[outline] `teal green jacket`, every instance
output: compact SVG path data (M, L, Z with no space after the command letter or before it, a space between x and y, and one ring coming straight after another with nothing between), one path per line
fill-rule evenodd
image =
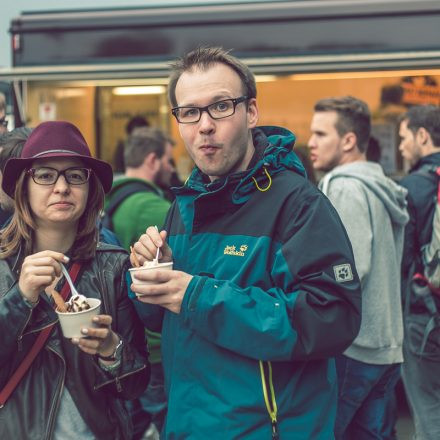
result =
M176 191L177 198L170 211L167 221L168 239L173 252L174 268L194 275L184 296L181 312L177 314L133 300L145 325L153 329L162 329L162 355L168 399L168 413L163 433L164 439L232 439L263 440L272 438L272 425L264 394L263 380L266 385L269 409L277 405L276 426L281 440L332 440L337 397L337 388L333 356L341 354L356 337L360 324L360 286L348 237L338 215L325 196L305 179L302 165L292 150L294 135L287 130L274 127L263 127L252 132L256 151L248 170L212 182L196 168L184 186Z

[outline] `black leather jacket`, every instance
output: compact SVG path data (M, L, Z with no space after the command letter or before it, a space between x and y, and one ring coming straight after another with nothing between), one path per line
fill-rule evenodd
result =
M100 298L102 302L101 312L113 316L112 328L124 341L121 365L118 371L113 375L101 369L94 357L83 352L62 336L60 326L56 325L46 343L21 381L0 412L0 439L40 440L53 438L55 422L63 389L67 387L82 417L97 439L131 439L131 424L121 399L133 399L141 395L148 383L150 371L146 351L144 330L128 297L125 274L129 264L126 252L117 247L101 244L93 261L84 263L76 283L78 290L86 296ZM39 303L33 309L24 301L17 284L18 271L22 262L20 256L6 260L0 260L0 389L2 389L32 346L40 330L57 321L57 317L46 295L41 293ZM63 278L57 288L59 292L63 283Z

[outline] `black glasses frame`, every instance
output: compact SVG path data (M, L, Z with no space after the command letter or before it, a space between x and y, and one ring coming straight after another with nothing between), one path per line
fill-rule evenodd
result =
M185 124L191 124L199 122L201 118L203 112L207 112L210 117L215 120L223 119L231 116L235 113L237 105L242 102L248 100L248 96L239 96L241 97L220 100L203 107L189 106L175 107L171 109L171 112L176 119L178 123ZM217 117L214 116L210 113L209 108L223 102L228 102L230 101L233 105L233 112L225 116ZM182 109L198 109L199 113L198 119L190 122L184 122L180 120L178 114Z
M7 127L8 125L8 120L5 115L4 117L0 118L0 126Z
M47 186L56 184L58 180L60 175L63 175L66 181L70 185L82 185L86 183L89 179L92 172L92 168L80 167L70 167L66 169L62 170L58 170L54 168L50 167L42 167L38 168L31 168L26 171L27 175L31 176L34 182L39 185ZM55 181L51 183L43 183L35 181L35 172L39 169L46 169L55 171L57 173ZM79 183L72 183L66 173L66 172L70 170L86 170L86 181Z

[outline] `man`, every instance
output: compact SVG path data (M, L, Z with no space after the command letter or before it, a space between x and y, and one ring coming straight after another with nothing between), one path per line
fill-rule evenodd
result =
M125 249L129 250L131 246L146 229L152 224L162 227L170 206L159 186L169 187L172 174L174 170L172 163L172 154L173 142L158 129L142 126L133 129L126 142L124 152L125 175L114 182L113 187L106 201L107 208L118 194L134 182L141 182L140 190L128 196L119 203L111 217L113 229ZM160 334L146 330L149 346L151 369L151 376L149 386L139 401L133 403L132 414L135 430L135 439L146 430L145 438L154 438L154 432L161 429L166 409L166 399L163 388L163 376L160 349Z
M124 247L129 250L131 246L146 229L149 225L163 226L170 204L164 197L159 185L169 186L171 176L174 170L172 163L172 141L163 134L159 129L147 127L134 128L133 133L127 137L124 153L125 173L123 177L115 181L112 189L106 200L107 207L122 188L133 182L142 182L145 186L145 190L136 192L128 196L118 205L111 218L114 231Z
M342 352L356 336L360 321L360 291L349 242L339 217L326 198L304 178L304 168L291 150L295 137L288 131L279 127L256 128L258 117L255 79L247 66L221 48L201 48L187 54L174 64L169 84L169 97L182 139L196 166L184 187L177 190L177 196L168 216L165 231L158 232L151 226L135 245L132 263L153 260L159 247L161 262L173 260L174 270L157 270L138 275L154 284L132 284L132 290L142 297L134 301L146 326L163 330L162 350L168 406L163 439L304 439L327 440L332 438L337 392L333 356Z
M408 208L410 216L410 221L405 230L405 244L402 268L404 286L408 287L408 284L414 272L423 272L422 265L421 248L431 240L436 195L438 182L436 176L426 171L433 167L440 167L440 108L432 105L412 107L404 116L400 124L399 133L401 140L399 149L403 157L411 167L408 176L401 180L401 184L408 189ZM413 414L417 439L426 440L436 440L440 438L440 348L437 328L435 333L437 340L430 348L433 352L433 358L421 357L413 353L411 344L413 335L409 332L406 336L404 344L404 357L405 361L402 368L402 375L407 395ZM431 313L421 304L411 304L411 312L424 317L429 317ZM440 310L440 301L437 297L436 302L437 310Z
M1 135L7 132L8 122L6 116L6 100L5 96L1 91L0 94L0 135Z
M125 145L125 141L119 140L116 146L113 156L113 162L114 180L115 180L122 176L125 171L124 156ZM136 128L141 127L149 127L150 125L148 121L143 116L137 115L128 120L125 126L125 133L128 138Z
M388 438L384 435L385 424L384 415L388 397L393 391L399 375L399 369L402 358L403 327L400 291L400 267L403 247L404 227L408 220L405 197L406 191L385 176L379 164L367 161L366 156L371 126L369 109L364 102L352 97L346 97L322 99L316 103L311 124L311 137L308 143L314 168L328 173L320 183L320 187L338 211L352 244L356 266L362 285L362 322L359 334L352 344L336 361L339 384L339 397L335 431L336 439Z

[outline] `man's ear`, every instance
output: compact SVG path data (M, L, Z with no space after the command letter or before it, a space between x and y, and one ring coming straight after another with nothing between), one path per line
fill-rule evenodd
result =
M155 152L150 152L145 158L143 164L144 165L148 167L149 169L154 170L159 164L159 160Z
M355 133L353 132L347 132L346 134L342 136L342 140L341 145L342 145L342 149L344 152L348 152L354 149L357 145L357 137Z
M432 140L431 136L427 130L423 127L421 127L417 130L416 134L416 138L419 144L423 146L432 146Z
M255 98L248 99L247 106L248 129L249 128L255 128L258 122L258 111L257 102Z

